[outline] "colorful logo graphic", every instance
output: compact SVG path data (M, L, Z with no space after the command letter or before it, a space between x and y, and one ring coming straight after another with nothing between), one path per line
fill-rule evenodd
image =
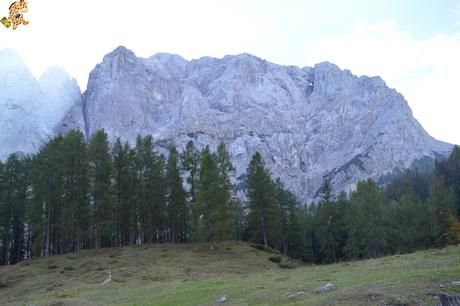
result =
M19 25L26 25L30 23L24 19L24 13L28 12L28 1L24 0L20 0L11 4L9 8L9 16L7 17L3 17L0 21L6 28L10 28L12 26L12 30L16 30Z

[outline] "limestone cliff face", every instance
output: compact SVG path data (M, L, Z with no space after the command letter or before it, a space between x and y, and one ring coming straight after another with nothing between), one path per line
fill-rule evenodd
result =
M14 50L0 50L0 160L5 159L10 153L33 153L53 134L53 130L56 125L69 110L72 105L81 99L81 93L75 81L70 79L66 72L58 68L53 68L46 71L38 81L34 78L19 55Z
M200 147L207 145L215 147L220 140L227 143L239 176L245 172L251 156L258 150L262 153L274 177L280 177L300 199L309 200L315 197L325 179L330 180L335 191L352 190L357 181L368 178L378 179L394 170L409 167L414 160L448 154L451 145L433 139L416 120L402 95L390 88L378 77L357 77L328 62L305 68L280 66L247 54L226 57L219 59L206 57L188 62L178 55L158 54L148 59L138 58L132 51L120 46L102 60L90 74L87 91L56 128L55 132L65 132L72 128L80 128L88 137L98 129L105 129L111 138L119 137L132 143L138 134L152 134L157 141L174 140L180 148L190 139Z

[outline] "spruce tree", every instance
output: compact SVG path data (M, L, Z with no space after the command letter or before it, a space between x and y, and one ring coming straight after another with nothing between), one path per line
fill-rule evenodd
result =
M232 215L233 211L232 210L233 194L234 186L231 181L235 174L235 169L231 161L231 157L225 145L222 141L218 146L215 155L213 155L216 161L218 186L218 198L214 208L218 221L216 221L216 236L220 241L230 239L234 237L234 228L232 225L233 216Z
M448 217L448 221L449 225L447 232L445 233L445 237L448 244L455 245L459 244L460 242L460 223L456 216L455 215L451 213Z
M0 239L2 243L0 247L0 265L15 264L25 257L24 230L24 219L27 196L27 182L26 159L18 157L15 153L8 157L5 165L2 170L3 174L2 182L3 190L0 227Z
M446 188L440 178L435 178L430 189L430 195L427 202L428 206L429 216L430 231L432 234L432 244L437 247L445 246L446 242L445 236L449 228L449 222L448 218L449 214L453 213L454 202L453 191Z
M113 188L115 200L116 222L117 226L116 235L117 244L121 246L129 245L131 241L130 236L130 229L132 226L135 211L131 204L131 195L133 191L131 188L131 175L132 175L130 166L130 149L128 143L122 144L120 139L118 137L113 146L111 153L111 158L113 166Z
M276 206L275 198L274 185L270 178L270 174L259 152L256 152L251 159L247 172L248 178L248 189L247 194L249 201L249 205L248 224L250 228L251 236L251 240L255 242L260 242L267 246L268 246L276 232L276 218L279 213Z
M234 235L234 240L240 241L244 239L245 230L247 227L246 220L245 207L242 201L237 197L235 197L232 202L232 211L233 221L234 231L233 229Z
M88 197L87 197L89 189L88 182L88 176L87 149L83 134L79 131L70 131L63 139L60 151L62 166L62 189L63 203L61 220L62 228L63 226L61 235L63 252L78 252L81 248L89 248L90 234L88 230L90 226L89 220L91 215Z
M387 220L385 212L388 206L387 200L384 194L371 179L358 183L356 191L352 193L351 199L350 208L347 212L348 239L345 248L349 258L357 258L380 257L384 255L387 245Z
M27 206L27 217L31 239L30 243L32 255L44 256L59 253L59 244L57 240L60 229L59 224L62 201L62 188L63 184L62 177L62 154L61 154L63 138L58 136L49 141L31 160L30 172L31 198Z
M197 183L199 172L200 157L200 153L195 147L193 141L189 141L186 145L185 149L181 155L181 161L182 169L188 174L187 181L189 189L188 188L187 196L190 208L190 218L191 220L189 228L190 235L192 240L198 240L198 225L199 215L196 202L196 197Z
M221 182L219 178L219 171L215 157L211 152L208 146L206 146L201 153L201 161L198 181L197 182L197 192L196 197L198 212L200 215L199 230L200 236L202 241L210 242L212 248L214 242L225 239L222 222L226 221L221 218L227 213L220 211L222 197Z
M167 198L169 224L170 230L170 237L169 241L173 243L178 242L185 242L187 238L187 215L186 196L180 171L179 166L178 153L175 147L170 149L167 165L166 179L167 185L166 200Z
M4 174L4 165L0 159L0 265L4 265L5 261L6 253L4 248L7 243L7 230L8 218L4 217L7 215L7 207L5 203L5 184L6 178Z
M113 244L113 228L114 224L113 215L113 206L111 190L111 184L112 166L110 156L108 137L104 130L99 130L93 134L89 142L88 149L89 171L90 190L94 230L94 247L97 249L103 247L111 247Z
M154 220L153 222L155 234L155 240L157 243L165 241L166 237L166 231L168 215L167 210L166 201L167 203L166 195L167 191L166 174L166 162L164 156L161 154L156 156L155 163L152 175L152 192L153 214ZM185 224L186 220L182 220L185 227L186 223ZM187 212L181 212L186 216ZM182 235L187 228L184 228Z
M292 256L298 258L304 257L307 240L305 234L306 230L302 218L303 210L295 197L292 193L284 189L284 187L279 178L275 181L275 197L279 212L279 219L277 224L278 234L274 236L279 239L279 246L278 246L285 255Z
M342 230L342 217L338 209L335 201L329 200L323 200L318 206L316 220L316 226L317 238L319 242L322 260L323 263L328 263L335 262L339 259L341 250L341 242L343 233Z
M143 243L151 243L155 239L154 228L154 191L155 179L154 174L156 170L156 165L157 155L154 150L153 145L153 141L152 136L148 135L143 138L138 136L136 147L138 179L139 186L138 193L138 207L140 227L141 239Z

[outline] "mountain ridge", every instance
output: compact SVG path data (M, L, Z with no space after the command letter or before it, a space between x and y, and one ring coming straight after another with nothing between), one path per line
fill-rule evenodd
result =
M357 76L329 62L320 63L312 67L300 67L278 65L246 53L219 58L205 57L188 61L177 55L162 53L146 58L137 57L134 52L124 47L119 47L104 57L91 73L84 101L71 116L75 118L82 112L85 126L75 126L75 122L63 120L65 124L85 130L88 137L98 129L105 129L111 140L117 137L133 143L137 134L152 134L157 141L173 140L181 150L187 141L193 140L199 148L209 145L213 148L220 141L227 143L235 164L237 178L244 173L252 155L258 150L262 153L274 177L280 177L293 192L303 200L313 200L325 180L330 180L335 192L353 190L357 181L368 178L378 179L398 169L408 168L416 160L427 157L445 156L451 148L450 144L438 141L431 137L413 116L412 111L402 95L390 87L379 77ZM65 132L69 129L57 126L56 132Z
M357 181L369 178L377 180L399 170L407 168L416 160L444 156L451 150L452 145L436 140L428 134L413 116L412 111L402 95L389 87L381 77L356 76L332 63L323 62L311 67L281 66L246 53L219 58L203 57L189 61L177 54L159 53L147 58L141 58L125 47L121 46L104 56L89 75L87 90L82 95L77 85L62 71L54 70L57 85L53 87L53 78L47 82L51 89L44 93L35 79L30 87L40 93L35 95L61 112L51 132L40 116L28 119L31 126L23 135L4 135L4 141L13 138L34 142L33 147L15 143L2 154L20 151L31 153L48 137L74 129L81 129L88 139L97 129L105 129L111 140L117 138L134 143L136 136L150 134L161 144L173 141L181 150L190 139L200 148L209 145L214 148L220 140L227 144L236 168L236 178L243 175L251 157L257 150L261 152L274 177L280 177L289 189L305 202L314 199L325 180L329 180L335 192L353 190ZM38 122L44 126L43 131L32 126ZM6 98L0 94L0 102Z
M36 152L42 143L52 135L52 130L69 108L81 95L80 90L74 81L61 69L56 68L45 71L39 81L32 75L21 56L15 51L10 49L0 50L0 93L0 129L3 133L0 133L0 160L12 153L17 152L25 154Z

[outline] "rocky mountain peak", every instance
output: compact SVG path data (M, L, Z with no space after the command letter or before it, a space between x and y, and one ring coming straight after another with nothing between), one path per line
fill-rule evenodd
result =
M51 134L56 125L75 103L81 100L81 92L75 81L71 79L63 69L55 67L48 70L44 73L38 82L28 69L20 55L12 50L0 50L0 106L0 160L15 152L30 153L35 152L39 147Z
M0 50L0 67L5 70L7 69L16 70L20 69L22 70L27 69L23 59L22 58L15 50L11 49L2 49L4 50Z
M378 77L357 76L329 62L321 63L311 67L280 66L248 54L233 55L220 58L203 57L196 60L188 61L177 55L161 53L148 58L140 58L124 47L119 47L105 57L90 74L88 87L82 99L76 101L55 129L56 134L78 128L89 137L98 129L105 129L113 141L117 136L134 144L137 135L151 134L160 145L174 141L181 150L190 139L200 148L209 145L214 148L220 140L226 142L233 159L238 177L242 178L251 157L257 151L261 152L274 178L278 177L302 200L308 201L316 197L325 180L330 181L335 192L352 190L359 180L370 178L377 180L408 167L418 159L430 159L447 154L453 146L431 138L414 117L404 97L394 90L387 87L384 81Z
M104 57L104 61L106 60L110 60L122 58L136 58L136 57L135 53L131 50L123 46L119 46L111 52L105 56Z

